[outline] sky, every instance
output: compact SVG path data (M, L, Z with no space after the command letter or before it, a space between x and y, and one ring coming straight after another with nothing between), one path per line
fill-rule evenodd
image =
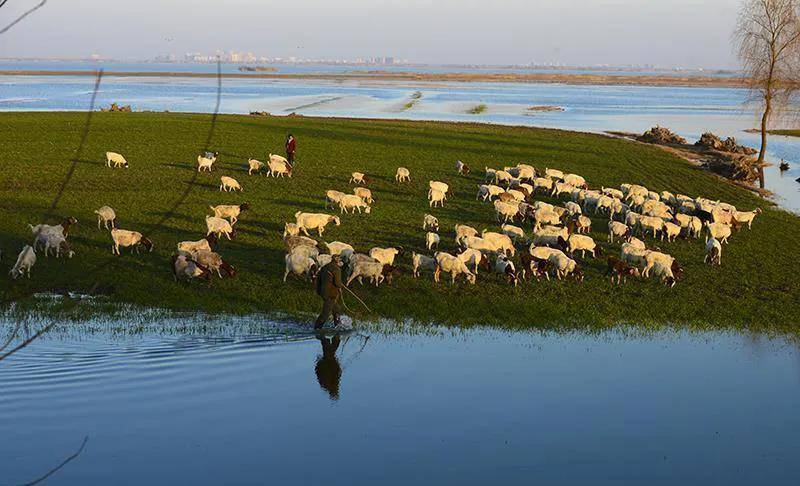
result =
M560 63L570 65L655 65L666 67L736 68L730 42L740 0L281 0L49 0L46 5L0 37L0 57L87 57L92 54L119 59L141 59L169 53L181 56L186 52L251 51L259 56L352 59L357 57L390 56L431 64L493 64ZM40 0L10 0L0 11L1 27Z

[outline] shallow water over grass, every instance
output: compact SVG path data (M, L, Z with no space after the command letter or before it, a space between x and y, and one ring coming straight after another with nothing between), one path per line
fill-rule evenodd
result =
M149 323L117 321L60 324L44 337L0 363L0 463L4 485L35 480L76 451L86 435L89 439L82 453L51 477L49 484L402 484L418 481L427 484L532 484L709 484L797 484L800 474L798 431L800 427L800 349L794 341L742 333L635 332L565 333L516 332L493 329L401 328L372 327L359 331L322 341L303 326L279 325L258 318L226 319L176 318ZM0 321L0 344L13 324Z

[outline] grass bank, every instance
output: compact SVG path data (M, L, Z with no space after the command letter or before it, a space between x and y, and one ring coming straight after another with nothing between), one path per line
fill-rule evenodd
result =
M371 215L344 215L341 227L329 227L324 239L350 242L363 252L374 246L400 245L420 252L424 246L423 214L430 211L441 219L443 248L452 248L452 226L459 221L482 228L497 228L490 205L474 200L481 168L527 161L539 167L556 167L584 175L592 186L612 186L635 181L651 188L722 199L746 210L758 206L768 209L756 220L753 230L734 234L724 251L722 268L703 266L703 243L694 240L658 244L676 256L686 270L686 279L670 290L652 280L633 282L615 289L602 277L603 261L586 261L586 282L528 283L514 290L491 276L480 275L478 286L434 284L429 275L417 280L402 275L392 286L354 288L381 317L465 324L504 324L520 327L608 326L617 322L793 330L800 319L800 277L797 264L800 218L776 209L756 196L657 148L597 135L551 130L472 124L219 115L210 146L222 154L215 172L196 174L194 161L209 132L211 115L166 113L94 113L83 154L53 213L73 216L80 220L72 239L77 256L71 260L39 259L30 278L12 282L6 274L21 246L32 239L26 223L41 222L69 171L86 115L82 113L1 113L0 118L0 247L4 251L0 289L6 303L36 291L100 289L109 293L111 302L186 311L306 315L320 306L308 283L295 279L281 282L284 266L280 232L297 210L322 211L325 189L352 190L347 183L351 171L360 170L372 176L375 201ZM247 202L253 206L238 222L239 239L222 242L220 253L240 270L236 279L216 281L211 288L173 283L168 261L177 241L200 238L209 205ZM109 233L98 231L93 210L106 203L116 209L121 228L143 231L156 242L153 254L111 256ZM299 138L298 164L293 179L275 179L246 174L246 159L280 151L287 131ZM443 209L429 210L425 196L430 178L449 182L454 192ZM131 169L107 169L103 153L109 149L126 155ZM221 193L218 189L220 175L231 175L242 183L245 193ZM607 245L605 222L596 218L592 235L609 252L618 253L618 245ZM396 186L393 177L397 165L410 168L412 183ZM471 176L457 177L453 165L458 158L477 170Z
M769 132L770 134L787 136L800 137L800 129L783 129L781 130L770 130Z

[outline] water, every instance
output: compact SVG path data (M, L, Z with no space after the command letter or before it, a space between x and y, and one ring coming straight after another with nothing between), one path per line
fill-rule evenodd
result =
M19 484L40 476L77 450L85 436L90 437L82 454L53 475L48 484L351 484L578 484L799 484L800 348L781 339L735 333L661 332L649 335L516 332L484 329L454 330L435 328L413 333L382 328L343 336L337 350L324 354L320 340L300 326L278 326L255 318L220 322L183 319L146 325L128 322L66 324L0 364L0 484ZM0 336L4 336L10 323L0 323Z
M722 136L734 135L740 142L756 147L760 144L758 136L743 131L758 125L758 120L747 105L748 93L742 89L704 87L576 86L555 84L404 82L370 80L331 81L325 80L224 79L221 111L231 113L266 111L279 115L294 112L311 116L333 116L467 121L548 127L595 132L614 131L641 132L657 124L668 127L690 140L695 140L706 130ZM106 77L97 98L99 106L107 106L112 102L131 105L138 110L210 112L216 103L216 79ZM0 76L0 110L80 110L88 107L93 80L87 77L26 77ZM767 160L774 164L766 170L767 188L775 193L777 202L788 209L800 213L800 185L794 181L800 176L800 139L774 136L770 138ZM190 70L197 72L212 72L215 65L165 64L11 63L3 62L0 69L83 69L102 66L109 70L126 71ZM285 72L337 72L352 70L353 66L282 66L278 70ZM528 107L550 105L564 107L564 112L531 112ZM779 159L786 159L792 168L781 175L776 165ZM487 104L487 111L478 115L466 113L478 104ZM418 90L423 95L409 110L404 107ZM461 71L465 69L428 67L429 72ZM782 121L782 125L796 125L795 113ZM239 65L225 65L225 72L233 72Z

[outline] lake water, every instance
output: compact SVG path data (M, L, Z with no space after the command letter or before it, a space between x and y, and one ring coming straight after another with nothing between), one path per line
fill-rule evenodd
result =
M0 364L0 484L21 484L38 478L77 451L86 435L89 439L80 455L52 475L48 485L269 484L656 484L795 485L800 483L800 346L785 339L738 333L668 331L646 334L615 332L561 334L480 329L398 328L376 326L323 343L304 326L280 325L256 318L219 320L178 318L147 323L128 321L63 324ZM13 324L0 320L0 344Z
M615 131L641 132L657 124L668 127L690 140L696 140L705 131L712 131L724 137L731 135L747 145L758 147L758 136L743 131L757 125L759 121L747 105L748 96L745 90L729 88L611 86L575 86L558 84L401 82L370 80L329 81L320 80L224 79L220 111L228 113L247 113L251 111L266 111L279 115L294 112L310 116L333 116L466 121L548 127L594 132ZM215 107L216 79L105 77L98 94L98 106L107 106L112 102L131 105L138 110L157 110L209 112ZM0 76L0 110L82 110L89 105L94 80L88 77L52 77ZM767 169L767 188L774 191L781 206L800 213L800 184L794 181L800 176L800 139L772 136L769 143L768 161L776 164ZM180 71L211 72L216 65L169 64L71 63L11 62L0 62L0 69L92 69L102 67L114 71ZM357 68L350 66L282 66L277 67L282 72L338 72ZM527 108L544 105L561 106L564 112L534 112ZM788 114L779 124L783 126L797 126L797 112ZM791 170L779 173L777 163L782 157L790 163ZM427 67L430 72L466 71L470 69ZM487 105L483 114L468 114L469 110L480 104ZM405 108L418 91L420 97L411 108ZM225 72L233 72L238 65L225 65ZM392 67L399 70L412 68Z

